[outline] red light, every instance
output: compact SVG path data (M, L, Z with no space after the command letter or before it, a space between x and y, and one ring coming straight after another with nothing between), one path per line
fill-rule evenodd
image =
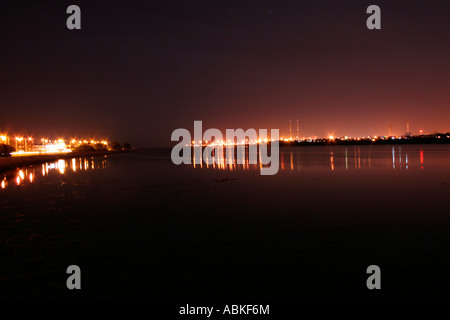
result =
M423 169L424 157L423 150L420 150L420 159L421 169Z

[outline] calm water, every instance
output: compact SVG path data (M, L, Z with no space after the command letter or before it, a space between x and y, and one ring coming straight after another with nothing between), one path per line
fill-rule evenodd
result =
M365 295L365 268L370 264L380 264L385 270L385 294L389 296L446 294L449 283L450 207L450 146L418 145L414 146L350 146L281 148L279 173L273 176L260 176L259 165L222 163L213 166L204 164L174 166L170 161L170 150L150 150L101 158L77 158L28 167L2 174L0 194L0 221L3 262L1 267L3 296L61 296L60 282L64 280L64 267L77 261L91 272L87 282L91 289L83 292L89 297L104 298L130 296L173 298L217 296L280 298L327 295L338 296Z
M245 178L245 171L259 171L261 164L249 164L249 157L247 153L245 164L228 161L225 151L218 164L210 164L195 162L191 165L182 165L178 167L171 164L170 151L148 149L136 154L99 158L75 158L67 160L61 160L23 168L0 175L1 179L1 189L11 191L26 192L29 185L44 185L54 183L77 185L77 175L84 178L96 180L96 176L118 175L118 178L128 174L132 176L139 175L144 181L153 177L155 169L160 170L173 169L178 175L181 167L185 168L183 174L191 174L195 179L204 175L201 171L234 174L241 178ZM441 172L443 176L450 171L450 146L432 145L412 146L332 146L300 147L283 147L280 151L279 173L284 174L288 173L294 175L309 171L326 176L334 172L375 171L395 175L395 171L413 171L424 170L430 172ZM160 178L165 181L171 181L172 173Z

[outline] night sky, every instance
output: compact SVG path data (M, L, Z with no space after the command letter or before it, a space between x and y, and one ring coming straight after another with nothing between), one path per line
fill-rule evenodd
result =
M169 146L171 133L177 128L186 128L193 132L193 120L202 120L205 128L279 128L282 135L288 135L288 121L292 120L295 135L295 119L301 121L301 136L347 136L387 135L389 123L393 134L403 134L406 130L406 122L410 122L412 132L450 131L450 0L394 1L365 0L293 1L192 1L45 1L18 1L1 1L0 8L0 65L0 131L50 137L104 137L141 146ZM81 7L82 30L66 29L66 8L72 3ZM368 30L366 26L366 9L371 3L381 7L381 30Z

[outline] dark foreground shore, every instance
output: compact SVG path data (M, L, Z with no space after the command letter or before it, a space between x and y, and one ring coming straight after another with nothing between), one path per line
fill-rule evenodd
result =
M45 154L29 156L17 157L4 157L0 158L0 173L22 167L32 165L59 160L60 159L65 159L85 157L95 157L114 154L132 152L130 151L92 151L90 152L77 152L54 154Z

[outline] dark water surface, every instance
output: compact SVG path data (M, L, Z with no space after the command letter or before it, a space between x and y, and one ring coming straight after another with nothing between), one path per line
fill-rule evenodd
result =
M145 150L135 153L96 158L62 160L6 173L1 176L0 203L0 297L61 298L101 298L206 299L295 299L312 297L355 298L385 297L394 298L448 298L450 259L450 147L442 145L368 146L284 147L280 149L280 170L275 176L260 176L260 165L221 164L213 167L204 164L174 166L170 159L170 150ZM72 264L80 265L82 272L82 291L69 291L66 287L66 267ZM373 264L380 265L382 273L382 290L374 292L366 288L366 268Z

